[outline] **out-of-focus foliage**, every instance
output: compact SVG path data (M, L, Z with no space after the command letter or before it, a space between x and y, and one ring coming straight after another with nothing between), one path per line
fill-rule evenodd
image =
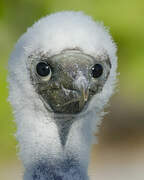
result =
M132 98L134 103L138 103L143 102L144 98L143 94L144 90L144 85L143 81L144 73L143 66L144 68L144 63L143 59L144 55L144 1L142 0L123 0L119 1L111 0L75 0L71 1L65 0L1 0L0 3L0 161L7 158L14 157L15 153L15 146L16 142L13 136L15 129L14 124L12 121L13 117L12 113L11 108L7 101L8 93L6 78L7 76L7 64L9 56L16 42L20 35L24 33L29 26L30 26L41 17L53 12L64 10L78 10L83 11L88 14L92 16L96 20L103 21L105 25L110 27L110 31L113 37L117 44L118 48L119 65L120 79L120 96L128 100Z

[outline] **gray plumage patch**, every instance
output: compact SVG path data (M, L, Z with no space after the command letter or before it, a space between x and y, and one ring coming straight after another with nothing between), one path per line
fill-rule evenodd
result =
M83 167L73 158L68 158L62 161L58 160L56 164L49 164L46 162L38 162L40 163L36 165L31 168L27 169L24 176L24 180L88 180L88 176L87 173Z
M66 117L68 116L64 117L64 116L60 118L55 117L57 118L54 118L57 125L58 131L62 146L64 147L66 143L69 132L73 123L75 119L75 118L70 116Z

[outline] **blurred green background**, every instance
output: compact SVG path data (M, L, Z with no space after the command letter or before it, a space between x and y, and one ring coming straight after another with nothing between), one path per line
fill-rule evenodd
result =
M113 0L39 0L0 0L0 165L5 161L14 160L16 159L16 142L14 137L15 129L15 125L13 121L12 109L7 101L8 91L6 79L7 77L7 63L11 52L12 52L14 45L18 39L26 30L30 26L41 17L54 12L64 10L70 10L83 11L87 14L93 16L94 19L98 21L103 21L105 26L108 26L113 37L118 47L118 58L119 62L118 72L120 72L119 81L119 90L111 102L112 106L109 110L111 111L110 115L106 117L107 121L104 121L102 130L101 131L101 144L107 144L111 142L119 142L130 138L126 138L133 135L136 136L137 132L141 131L141 137L143 137L144 125L143 111L144 105L144 98L143 94L144 90L144 40L144 0L123 0L119 1ZM135 118L135 120L131 120Z

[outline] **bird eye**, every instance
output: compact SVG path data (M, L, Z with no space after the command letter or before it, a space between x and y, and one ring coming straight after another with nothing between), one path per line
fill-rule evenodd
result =
M51 69L49 65L45 62L41 62L37 64L36 67L36 71L39 76L45 77L49 77L50 79L51 75Z
M92 76L95 78L96 78L100 77L103 73L103 66L100 64L95 64L91 69Z

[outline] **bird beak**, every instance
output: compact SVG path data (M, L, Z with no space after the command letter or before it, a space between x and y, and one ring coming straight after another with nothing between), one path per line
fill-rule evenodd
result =
M79 75L74 84L75 84L75 86L78 90L80 92L79 107L81 109L83 109L84 106L88 100L89 96L89 87L88 89L89 84L88 80L82 75Z
M84 100L85 103L88 99L89 94L89 90L88 89L84 89L83 87L82 92L82 96Z
M84 105L88 100L89 95L89 91L88 88L84 89L86 88L82 88L81 91L82 95L81 93L81 97L79 103L79 108L82 109Z

